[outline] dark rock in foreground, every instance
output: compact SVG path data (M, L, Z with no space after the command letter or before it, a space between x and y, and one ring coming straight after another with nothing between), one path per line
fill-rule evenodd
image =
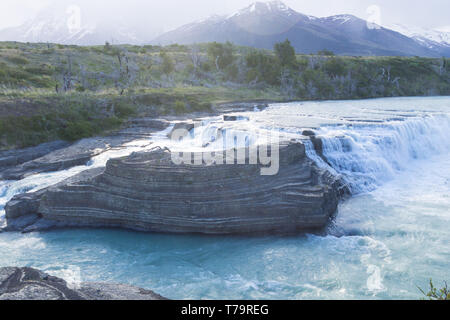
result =
M47 274L35 269L29 268L24 268L8 267L6 268L0 268L0 300L166 300L163 297L151 291L127 285L119 284L97 283L81 283L75 288L70 288L64 280Z
M106 169L85 172L42 191L15 197L6 206L6 216L9 230L21 230L27 232L62 227L115 227L154 232L221 234L263 233L268 232L281 233L320 228L324 227L336 210L343 188L340 180L324 170L317 168L305 154L304 144L291 142L280 145L280 168L278 174L273 176L260 176L261 165L207 165L196 166L188 164L176 165L172 162L170 151L158 149L108 161Z

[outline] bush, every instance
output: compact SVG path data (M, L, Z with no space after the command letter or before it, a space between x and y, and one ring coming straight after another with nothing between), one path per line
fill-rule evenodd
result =
M81 85L77 85L75 89L77 92L84 92L86 91L85 87L84 87Z
M318 55L327 56L335 56L335 53L333 51L325 49L321 50L317 52Z
M177 100L174 105L174 109L176 114L181 114L186 112L186 105L183 101Z
M132 106L128 104L124 103L120 103L116 105L115 106L115 113L117 117L122 118L126 118L131 116L135 114L136 112L135 108Z
M261 50L252 49L246 56L246 62L248 70L247 73L247 83L258 79L258 82L265 82L271 85L279 85L279 76L281 72L281 67L279 63L275 57L264 52Z
M93 135L95 131L92 123L87 121L81 121L79 122L73 122L68 124L66 128L62 129L60 133L60 137L64 139L64 140L73 141L83 138L85 138L89 137Z
M47 55L55 53L55 51L52 47L51 49L46 49L42 50L42 54L47 54Z
M44 64L38 67L36 66L25 67L25 71L34 75L43 76L41 75L46 75L50 76L53 75L54 71L50 65Z
M25 65L29 63L29 60L25 58L17 56L13 56L15 57L8 57L7 60L15 64L20 65Z
M166 74L167 75L171 74L175 69L175 64L173 60L165 51L161 51L160 56L162 59L162 72Z
M233 63L235 58L234 55L234 49L232 43L228 42L224 44L215 42L208 45L207 51L210 61L212 65L216 66L216 60L217 62L217 66L222 70L227 67Z
M339 58L331 58L326 61L324 65L324 69L327 74L333 77L341 76L345 74L346 72L346 66L343 60Z

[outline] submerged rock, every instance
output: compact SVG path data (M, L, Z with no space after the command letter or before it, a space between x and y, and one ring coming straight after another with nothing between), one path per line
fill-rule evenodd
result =
M316 135L316 133L314 131L310 130L304 130L302 133L303 137L304 136L312 137Z
M170 138L172 137L174 132L178 130L185 130L186 132L190 132L191 130L195 128L195 123L192 121L188 121L190 122L182 122L176 123L173 127L171 131L167 136Z
M237 116L229 115L225 115L224 114L223 119L225 122L242 121L249 121L249 118L244 116Z
M324 227L336 210L343 188L339 178L317 167L306 157L304 144L295 142L287 142L280 145L280 166L278 174L271 176L260 176L261 165L235 164L192 165L188 164L177 165L173 163L170 151L161 149L133 154L127 157L109 160L105 169L88 171L37 193L14 197L5 209L8 226L21 226L21 231L33 231L55 227L117 227L142 231L182 233L225 234L260 233L273 232L277 233L294 232ZM37 215L39 219L26 226L18 221L29 215Z
M80 283L71 288L64 280L47 274L35 269L29 268L24 268L9 267L5 268L0 268L0 300L166 300L163 297L151 291L127 285L120 284L98 283Z

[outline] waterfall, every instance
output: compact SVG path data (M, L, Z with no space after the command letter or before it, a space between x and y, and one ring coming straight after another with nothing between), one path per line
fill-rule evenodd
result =
M332 167L332 170L343 176L349 184L353 193L369 192L394 177L396 173L405 169L411 161L418 159L426 159L434 155L450 152L450 117L446 115L432 115L430 116L390 121L384 123L368 124L349 124L330 126L325 126L316 131L317 137L323 141L323 155L327 161L323 161L316 153L310 141L306 143L307 155L321 167Z

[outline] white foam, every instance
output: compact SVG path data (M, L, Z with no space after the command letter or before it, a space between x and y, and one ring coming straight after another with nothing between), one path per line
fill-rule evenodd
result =
M348 180L352 189L356 193L372 191L378 186L390 180L397 174L406 168L413 161L420 159L426 159L434 155L446 153L450 150L450 117L446 115L430 115L432 116L414 118L403 121L394 121L380 124L350 125L323 127L318 130L318 136L323 140L323 154L334 169ZM310 146L307 150L310 156L323 167L323 162L318 160Z

